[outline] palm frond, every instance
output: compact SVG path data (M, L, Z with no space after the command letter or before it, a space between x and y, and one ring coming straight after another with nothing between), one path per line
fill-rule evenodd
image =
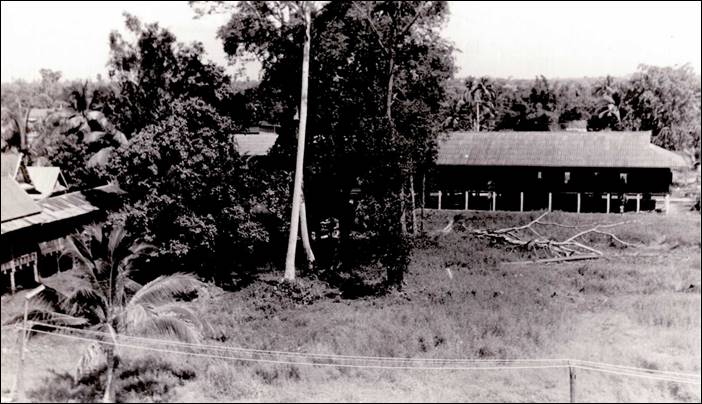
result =
M95 272L95 264L92 260L92 257L89 250L79 237L71 236L67 238L62 255L63 256L76 259L78 262L77 269L86 275L89 281L94 288L100 288L99 281Z
M200 334L192 324L186 321L180 319L174 316L154 316L139 324L131 331L135 334L152 337L164 337L168 339L180 340L181 341L195 343L199 342L201 338Z
M121 260L120 264L123 270L128 273L132 272L133 268L133 264L138 258L143 257L146 253L155 248L154 246L146 243L134 243L130 249L131 254L128 255Z
M120 247L123 243L126 236L126 232L123 226L115 226L110 233L107 245L108 260L113 261L118 261L121 259L118 254L119 254ZM126 247L124 251L129 251Z
M144 305L129 305L119 314L117 323L118 323L118 332L129 334L134 333L134 330L138 330L141 325L149 321L154 317L154 313L150 312Z
M174 315L179 318L190 322L198 327L202 327L203 323L200 315L193 310L187 307L181 303L175 302L154 307L153 310L157 315Z
M75 291L69 296L64 299L60 304L61 309L67 313L74 315L78 315L85 316L86 313L91 313L100 321L104 321L106 317L107 305L106 297L102 294L100 290L96 290L92 288L82 288Z
M28 314L27 319L30 321L34 321L65 326L76 326L88 324L88 320L82 317L73 316L57 312L57 308L55 305L39 296L30 301L28 308ZM23 322L24 318L24 313L18 313L4 322L3 325L16 324Z
M126 291L132 294L136 293L137 291L143 287L144 286L135 281L129 278L125 278L124 285L125 291Z
M128 305L137 304L150 305L155 306L173 301L174 296L183 293L189 293L203 287L203 284L192 275L183 273L177 273L169 276L161 276L148 283L135 294L130 301Z

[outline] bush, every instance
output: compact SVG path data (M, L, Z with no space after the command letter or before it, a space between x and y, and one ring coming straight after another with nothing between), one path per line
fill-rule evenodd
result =
M183 385L185 381L195 378L195 371L181 361L172 361L154 356L149 355L140 358L128 360L118 368L122 369L116 374L116 398L118 402L168 402L174 399L173 388L179 385ZM47 402L100 402L104 393L105 385L105 374L106 366L104 365L75 381L73 376L67 372L61 373L54 372L41 387L29 392L28 396L34 401Z

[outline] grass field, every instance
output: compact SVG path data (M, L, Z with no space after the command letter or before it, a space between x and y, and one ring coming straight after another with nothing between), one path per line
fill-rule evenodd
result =
M556 212L548 216L549 221L579 225L634 220L614 230L619 237L640 246L623 248L602 235L589 236L584 239L606 253L604 259L556 264L504 265L505 261L525 260L528 256L472 237L464 228L498 228L526 223L539 213L466 212L462 225L446 235L416 243L403 292L346 300L327 285L313 279L301 279L307 298L294 300L279 291L276 281L280 274L261 274L259 280L237 292L226 292L214 287L191 303L214 328L208 343L262 349L332 354L424 358L572 358L699 374L701 369L700 214L579 215ZM330 368L252 363L125 351L120 398L126 401L565 401L569 400L568 374L566 369L467 371L433 371ZM28 396L33 400L89 399L90 388L74 388L61 373L70 371L79 359L82 343L46 336L32 338L27 354ZM578 373L578 400L603 402L700 401L700 387L582 371ZM16 337L11 332L2 330L2 395L6 398L13 380L17 356ZM439 229L456 211L427 213L426 229ZM19 296L2 298L3 320L18 308ZM548 232L559 240L574 233L573 229L554 227Z

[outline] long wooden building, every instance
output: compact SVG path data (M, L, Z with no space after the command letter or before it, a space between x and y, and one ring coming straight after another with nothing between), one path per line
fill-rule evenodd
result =
M613 212L651 210L656 209L656 200L664 200L666 210L672 178L672 169L686 167L684 159L677 154L652 144L650 132L453 132L440 141L436 170L428 182L432 186L431 201L437 208L504 210L537 210L542 209L584 212Z

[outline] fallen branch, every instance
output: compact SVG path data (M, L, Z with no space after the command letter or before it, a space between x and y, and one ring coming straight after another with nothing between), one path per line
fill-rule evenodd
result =
M596 259L601 257L601 255L595 254L580 254L582 255L577 255L565 257L552 258L544 259L533 260L523 261L505 262L504 264L524 264L547 263L551 263L569 261L583 260L592 259Z
M607 236L616 242L628 247L635 247L634 244L624 241L611 232L602 230L630 223L630 221L604 224L596 224L588 229L582 230L564 240L560 241L544 236L542 232L534 229L534 225L553 226L578 229L584 225L571 225L541 221L549 212L545 212L527 224L494 230L484 229L469 229L468 231L478 237L488 239L494 243L500 243L518 247L534 253L538 256L541 251L548 257L534 261L523 261L527 262L541 262L539 263L599 258L605 254L603 252L578 240L585 235L593 233ZM447 225L443 228L434 232L434 234L447 234L451 232L456 221L455 217L450 219Z

